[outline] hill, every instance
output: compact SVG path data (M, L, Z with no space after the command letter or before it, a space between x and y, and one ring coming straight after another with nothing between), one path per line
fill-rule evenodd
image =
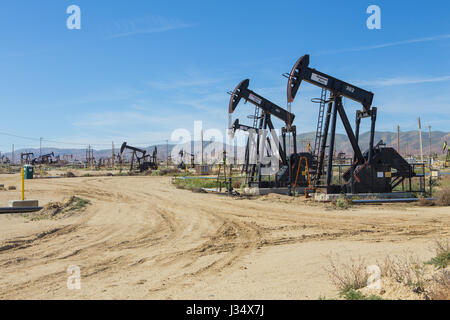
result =
M400 150L402 155L417 155L420 153L419 140L419 131L409 131L400 133ZM73 159L79 160L83 161L86 157L86 149L75 149L67 148L63 149L59 148L46 147L42 149L42 154L54 153L55 156L72 155ZM431 133L431 149L433 153L442 154L442 148L444 141L450 142L450 133L436 131ZM382 140L389 146L397 148L397 134L392 132L376 132L375 137L375 144ZM352 150L346 134L336 134L336 151L352 154ZM167 159L167 151L171 152L176 145L171 144L167 145L150 146L143 148L150 153L157 147L158 149L158 159L163 160ZM297 137L299 148L306 148L308 140L314 145L315 133L310 131L309 133L299 134ZM15 151L15 159L17 163L20 158L20 153L33 152L35 157L39 156L40 152L38 148L31 148L27 149L20 149ZM96 159L112 157L112 149L103 149L101 150L94 150L94 155ZM369 131L360 135L360 148L364 151L368 148L369 142ZM424 155L429 155L429 139L428 132L422 132L423 149ZM215 157L220 157L219 152L220 147L216 146L216 153ZM4 154L11 160L11 151ZM210 142L204 142L205 151ZM115 148L115 154L118 154L120 146ZM195 146L199 149L200 142L195 142ZM186 149L184 145L178 148Z

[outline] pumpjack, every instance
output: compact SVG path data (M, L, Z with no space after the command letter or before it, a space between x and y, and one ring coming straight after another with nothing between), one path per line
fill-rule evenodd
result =
M191 168L195 168L195 158L194 154L189 153L182 149L181 151L180 149L179 155L181 159L181 161L179 165L178 166L179 169L183 169L183 170L189 167L184 161L186 156L190 156L190 166Z
M310 160L310 154L306 153L297 153L296 132L296 127L292 125L295 118L294 114L288 111L249 89L249 78L240 83L230 95L229 110L229 116L233 114L242 99L255 105L254 126L252 127L240 124L238 118L230 129L233 133L238 130L248 131L250 133L246 148L245 165L245 170L247 174L247 182L249 186L263 188L286 187L290 187L296 178L297 183L305 184L307 180L304 175L294 177L294 173L305 170L305 164L302 159ZM273 180L267 179L263 179L262 169L266 167L271 167L275 163L269 163L263 164L258 160L262 155L260 148L273 154L278 150L279 158L278 168L280 168L276 173ZM272 121L272 116L284 122L285 126L281 130L281 142L275 132L275 128ZM293 143L294 152L291 154L287 154L286 141L286 136L288 132L294 136ZM256 161L250 161L251 157L252 151L256 151ZM270 134L275 145L271 145L269 136L264 137L265 134ZM263 144L269 146L266 148L261 148ZM256 142L253 140L256 132ZM299 169L299 165L304 167Z
M21 164L31 164L32 161L34 156L34 153L21 153Z
M54 154L53 152L48 154L42 155L32 160L32 165L41 164L49 164L47 165L54 163L53 156L54 158Z
M411 186L411 178L416 176L412 166L393 148L389 148L381 141L374 146L375 128L377 116L377 108L372 106L374 94L370 92L309 67L309 55L304 55L296 63L288 75L287 98L289 104L293 102L303 81L322 88L321 106L316 137L315 149L311 155L313 160L314 176L316 187L325 188L328 193L389 193L408 178ZM336 125L338 114L341 120L354 153L352 166L342 175L345 181L344 185L338 185L333 182L333 158L335 143ZM356 113L356 128L354 133L349 121L342 102L343 98L351 99L361 104L363 108ZM371 118L370 138L368 150L363 153L359 146L359 139L360 123L363 118ZM324 175L325 160L327 160L326 177L324 181L320 178ZM327 144L329 134L328 158L325 157ZM325 122L323 127L325 104L327 106Z
M283 121L285 125L281 130L281 143L276 135L272 135L279 152L279 170L274 176L274 181L262 179L261 170L264 166L261 162L255 164L249 162L250 144L251 140L250 135L247 144L245 170L247 174L249 186L264 188L283 187L295 188L302 187L306 191L311 188L318 189L324 189L328 193L391 193L395 188L409 179L409 185L411 190L411 179L416 176L414 169L395 149L387 147L382 141L374 145L377 108L372 106L374 97L373 93L348 83L309 67L309 55L304 55L295 64L290 73L284 75L288 78L287 94L288 110L282 108L249 89L249 79L242 81L231 94L229 105L230 120L237 106L242 99L255 105L254 126L241 125L237 119L230 129L233 133L237 130L250 131L257 134L256 151L259 158L260 143L266 143L261 132L269 128L271 132L274 128L271 118L275 117ZM312 101L320 104L315 144L308 152L298 152L296 140L296 128L293 124L295 116L290 110L290 106L294 101L303 81L310 83L322 89L321 98ZM354 153L352 163L342 176L344 183L337 183L333 178L333 164L335 149L336 126L339 115ZM359 145L359 135L361 120L365 118L371 118L370 140L367 152L362 152ZM343 98L354 100L362 105L362 110L358 110L356 114L356 127L354 132L350 123L343 105ZM286 146L286 137L289 133L293 138L293 149L288 153ZM270 150L274 151L268 142Z
M0 163L3 164L10 164L11 162L9 158L4 155L2 155L0 159Z
M123 153L126 149L132 151L132 155L130 167L130 172L134 170L134 165L135 161L137 162L139 171L142 172L146 171L150 169L154 170L158 169L157 160L157 148L156 146L151 155L147 154L146 150L130 146L125 141L121 147L119 156L121 160Z

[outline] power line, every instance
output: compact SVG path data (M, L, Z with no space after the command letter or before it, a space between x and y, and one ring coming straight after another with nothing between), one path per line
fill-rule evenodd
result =
M65 145L82 146L84 147L90 143L73 142L61 141L54 140L52 139L38 138L23 136L15 134L3 132L0 132L0 135L8 136L26 140L52 143ZM161 141L138 142L140 143L134 142L133 142L129 144L140 145L147 145L147 146L160 144L161 145L165 144L165 140L159 140ZM108 146L109 148L110 144L108 143L93 143L95 144L90 144L98 147L102 146Z

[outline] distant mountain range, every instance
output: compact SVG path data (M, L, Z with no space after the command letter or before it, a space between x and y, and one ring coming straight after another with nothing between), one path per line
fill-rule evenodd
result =
M420 155L419 131L400 132L400 153L403 155ZM450 133L435 131L431 133L431 149L432 153L442 154L442 148L445 141L450 142ZM376 145L382 139L386 145L397 149L397 133L389 132L376 132L374 142ZM347 136L344 134L336 134L336 151L339 152L352 153L352 149ZM428 132L422 132L422 143L424 155L428 155L429 151L430 141ZM368 132L360 135L360 147L363 151L367 150L369 145L370 133ZM315 138L315 133L299 134L297 138L300 146L302 141L311 141L311 144L314 144Z
M419 140L419 131L400 132L400 151L402 155L417 155L420 153ZM84 161L86 158L86 149L64 149L47 147L42 149L42 154L48 154L53 152L55 156L72 155L73 159ZM450 142L450 133L435 131L431 133L431 149L432 153L442 154L442 146L445 141ZM375 144L382 140L389 146L397 148L397 133L389 132L376 132L375 137ZM352 154L352 150L346 134L336 134L336 151ZM164 145L150 146L142 148L151 154L156 146L158 150L158 159L163 160L167 159L167 150L170 154L175 146L174 144ZM309 140L313 146L315 139L315 133L311 132L297 135L297 140L299 148L305 148ZM30 152L34 153L35 158L39 156L40 152L39 148L22 149L16 150L14 154L15 162L20 162L20 153ZM104 149L102 150L94 150L94 156L96 159L112 157L112 149ZM429 137L428 132L422 132L422 140L424 156L429 154ZM369 131L360 135L360 148L364 151L368 148L369 142ZM221 154L219 144L217 144L214 158L220 158ZM201 142L192 142L192 150L194 150L194 144L198 151L201 149ZM12 160L11 152L2 154ZM204 149L206 150L210 144L209 142L204 142ZM115 149L116 156L119 152L120 146ZM240 147L238 153L243 152L243 148ZM186 149L186 146L182 146L178 149Z

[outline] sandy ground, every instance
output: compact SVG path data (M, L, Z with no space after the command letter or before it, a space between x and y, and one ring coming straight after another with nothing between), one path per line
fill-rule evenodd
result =
M73 195L91 200L92 204L82 213L62 219L34 221L19 215L0 215L0 299L317 299L322 296L331 297L337 294L327 277L328 255L338 253L343 260L353 257L364 257L371 265L388 255L401 255L408 251L414 252L421 259L428 259L433 255L429 249L434 238L450 236L450 208L415 207L410 205L363 206L344 211L334 210L323 205L307 204L303 200L271 195L255 200L230 198L212 194L200 194L174 188L167 177L88 177L68 179L54 179L27 181L27 198L39 199L42 205L50 201L59 201ZM73 265L79 266L81 271L81 290L68 290L67 285L67 268ZM6 206L9 199L19 199L20 194L20 190L0 192L0 203ZM0 183L20 187L18 175L0 175Z

